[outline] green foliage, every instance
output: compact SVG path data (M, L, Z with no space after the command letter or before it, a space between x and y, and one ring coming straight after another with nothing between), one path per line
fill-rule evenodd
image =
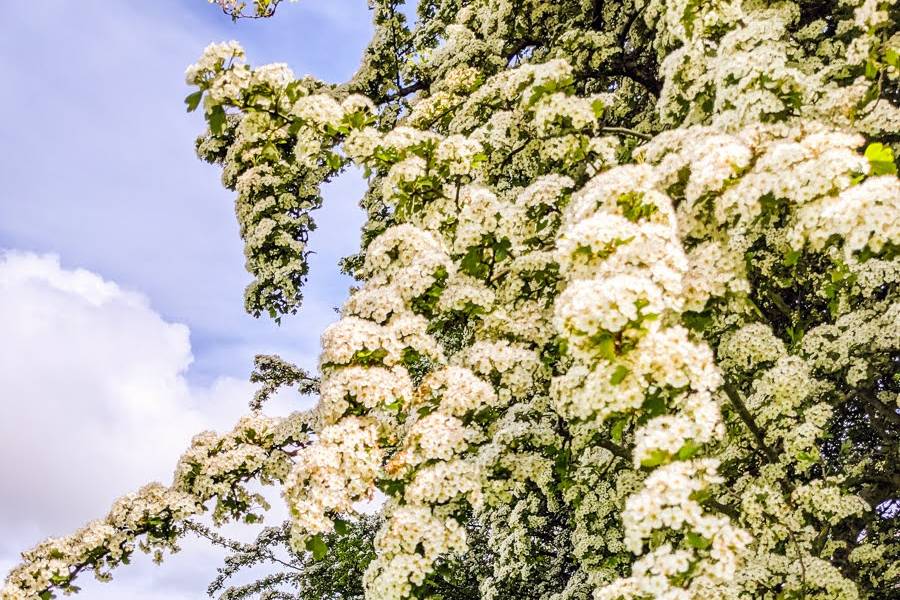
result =
M187 107L187 112L193 112L199 105L201 101L204 91L203 90L199 90L188 95L185 99L185 103Z
M210 130L213 135L219 135L223 134L227 120L224 108L220 105L215 105L207 113L207 120L209 124Z
M869 162L871 169L871 174L875 176L884 175L897 175L897 168L892 149L880 143L872 143L867 146L865 150L865 157Z
M361 515L353 518L338 519L333 532L311 538L306 545L305 552L296 552L290 546L290 522L263 529L252 544L243 544L228 539L199 524L191 523L189 527L193 533L228 552L218 576L210 585L208 591L210 596L230 600L242 600L252 598L280 597L300 600L310 599L359 600L363 598L363 573L374 557L374 537L382 521L379 515ZM448 558L428 581L429 593L447 600L470 600L478 597L477 576L483 570L490 551L480 525L473 520L468 527L474 557L468 559ZM259 566L267 566L267 572L250 582L229 585L230 581L241 576L244 572Z
M310 551L315 560L322 560L328 552L328 547L321 535L316 535L309 538L306 542L306 549Z
M651 204L643 203L643 193L628 192L619 196L617 200L618 206L622 208L624 217L634 222L650 217L658 210L657 207Z

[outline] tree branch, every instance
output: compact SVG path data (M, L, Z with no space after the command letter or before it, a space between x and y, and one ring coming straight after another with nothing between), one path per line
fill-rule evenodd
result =
M896 410L885 404L868 390L857 390L858 396L864 400L878 412L894 425L900 427L900 414L897 413Z
M601 447L607 450L617 457L621 458L626 461L630 462L632 458L631 454L624 448L611 441L605 439L595 438L595 442Z
M396 92L392 94L388 94L382 99L382 103L391 102L427 88L427 84L423 81L417 81L405 86L399 87Z
M184 527L213 544L223 547L234 552L247 553L251 553L255 551L253 545L246 545L236 541L226 538L191 520L185 520ZM299 571L303 571L302 567L286 562L280 559L272 552L266 549L259 549L260 556L294 570Z
M747 408L737 389L730 382L725 382L722 386L733 406L741 419L750 431L755 439L757 446L770 462L774 463L778 463L778 455L765 442L764 434L755 422L754 418Z
M651 140L653 136L627 128L621 127L600 127L599 130L602 133L609 133L630 136L638 138L647 141Z

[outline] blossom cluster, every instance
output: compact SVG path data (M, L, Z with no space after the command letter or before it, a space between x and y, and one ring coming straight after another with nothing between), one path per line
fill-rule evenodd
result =
M186 99L190 109L202 106L210 128L208 135L198 140L198 153L205 159L223 166L223 184L237 192L236 212L245 246L246 268L255 276L245 293L246 310L256 315L266 312L274 317L297 311L302 299L301 289L308 271L306 243L310 231L316 227L309 213L321 205L320 182L341 170L345 159L333 149L346 136L364 127L373 119L374 105L361 95L346 95L341 102L322 92L312 82L296 79L286 64L272 64L253 69L246 64L243 49L234 41L209 46L199 61L187 69L186 81L200 89Z
M594 178L576 194L566 212L557 249L562 274L569 280L566 289L556 298L554 322L575 362L554 384L556 408L568 420L593 422L596 428L616 417L632 424L634 466L654 469L638 492L627 498L622 515L625 547L640 556L655 531L675 533L672 542L636 562L631 576L598 590L596 598L693 597L699 589L728 587L751 538L730 522L730 518L705 511L695 496L722 480L716 473L716 460L692 458L706 446L725 435L715 395L722 379L707 345L693 341L685 328L674 324L683 306L682 283L688 264L677 235L676 218L671 202L657 189L654 172L648 167L617 167Z

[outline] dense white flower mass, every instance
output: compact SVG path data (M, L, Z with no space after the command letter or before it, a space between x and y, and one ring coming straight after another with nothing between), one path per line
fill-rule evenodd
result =
M88 568L104 578L143 534L149 548L172 548L180 521L217 497L214 518L244 517L263 502L241 485L249 477L284 484L295 552L322 553L323 535L339 534L361 503L380 491L388 498L363 583L369 600L455 596L551 600L878 599L897 596L900 554L897 532L900 420L900 189L894 157L900 124L900 14L894 0L765 3L747 0L566 2L487 0L418 3L419 22L411 29L394 0L372 0L376 32L358 74L344 86L295 78L282 63L253 69L236 43L211 45L185 76L196 88L188 107L202 107L211 131L197 142L201 157L222 165L224 184L237 192L236 210L253 281L246 296L249 311L278 316L296 311L307 270L306 243L321 184L352 163L369 177L362 251L341 266L360 281L321 340L319 404L312 414L274 423L254 414L223 438L201 434L179 464L174 488L147 488L105 519L71 536L29 550L7 581L2 600L47 599ZM278 2L220 2L228 14L270 15ZM457 587L450 565L475 564L476 591ZM489 552L463 564L472 532L485 538Z
M378 428L376 423L357 417L348 417L319 431L317 443L301 449L285 486L285 496L291 510L294 528L292 534L296 544L302 546L308 536L330 530L333 524L328 514L353 511L353 504L370 496L383 459L383 451L379 446Z

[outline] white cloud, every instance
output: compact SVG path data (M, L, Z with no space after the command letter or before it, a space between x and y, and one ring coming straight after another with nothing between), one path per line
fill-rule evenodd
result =
M208 388L191 388L184 376L192 360L188 327L163 320L140 294L125 290L89 271L64 269L56 256L11 252L0 256L0 476L5 491L0 496L0 564L11 565L16 553L48 535L62 535L92 518L103 516L113 499L153 479L169 483L175 462L194 434L203 429L225 429L244 411L252 388L247 382L221 378ZM207 559L184 563L163 580L164 597L178 597L171 588L181 585L197 594L205 588L205 574L212 574L212 555L200 545L190 543L192 556ZM151 598L154 578L140 565L125 577L132 583L114 587L119 597ZM104 589L92 597L107 597ZM198 561L205 569L198 574Z

